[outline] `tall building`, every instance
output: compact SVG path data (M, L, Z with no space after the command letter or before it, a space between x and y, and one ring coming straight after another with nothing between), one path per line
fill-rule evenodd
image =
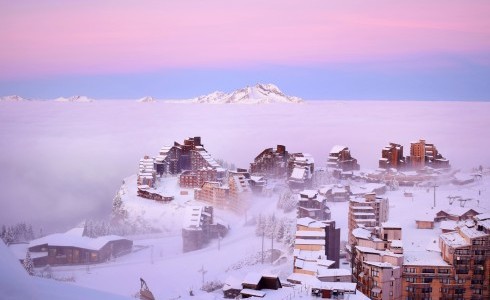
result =
M313 180L314 170L314 159L312 155L307 153L295 153L290 155L288 159L287 164L288 183L291 188L296 189L303 189L311 186Z
M297 219L297 227L295 243L294 247L295 251L295 262L293 272L298 273L311 274L313 275L319 273L323 270L333 268L339 268L340 242L340 229L336 228L335 221L331 220L317 220L307 217Z
M416 170L421 169L427 166L434 168L450 168L449 161L440 154L437 149L435 145L427 143L424 139L421 139L417 142L412 142L410 149L410 156L407 157L407 163L409 167Z
M297 194L298 204L297 208L298 214L297 213L298 218L310 217L316 220L327 220L331 219L331 213L326 203L326 198L322 195L316 190L304 190Z
M255 157L254 162L250 164L250 173L256 175L262 175L267 177L276 178L282 178L286 176L287 172L287 163L289 156L288 150L286 152L286 147L282 145L277 145L276 149L268 148L262 151L259 155Z
M357 288L372 299L377 300L402 300L402 273L401 269L403 262L403 250L401 238L401 229L399 225L388 223L383 223L379 230L372 232L363 228L355 228L352 233L355 240L351 253L352 257L352 272L354 279L357 283Z
M404 169L406 166L406 162L405 158L403 154L403 146L395 143L391 143L382 149L382 156L379 161L379 167L385 169L393 168L398 169Z
M348 217L349 221L348 225L349 235L349 244L352 245L356 242L356 240L352 233L354 229L361 227L373 232L376 228L381 226L381 223L388 221L389 209L389 202L387 198L377 197L375 193L368 193L361 197L350 198Z
M340 169L343 171L348 171L359 170L360 168L359 164L357 163L357 159L353 158L351 155L349 148L345 146L335 145L330 151L327 163L327 167L333 169Z

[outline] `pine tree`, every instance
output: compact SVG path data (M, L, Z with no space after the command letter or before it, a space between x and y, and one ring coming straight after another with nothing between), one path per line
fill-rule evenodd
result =
M34 275L34 267L33 262L30 255L29 251L27 251L26 256L23 262L23 266L29 275Z
M276 240L277 242L281 242L283 240L285 231L285 225L284 220L285 219L281 218L278 223L276 227L277 227L275 237L276 235Z
M5 225L2 225L2 228L0 233L0 237L6 245L6 242L7 244L6 239L7 231Z
M125 210L123 201L122 200L120 195L120 191L118 191L113 200L112 213L112 220L117 223L122 221L126 219L127 215L127 211Z

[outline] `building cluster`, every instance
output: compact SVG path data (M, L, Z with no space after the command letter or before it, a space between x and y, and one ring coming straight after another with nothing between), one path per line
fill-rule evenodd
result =
M402 275L403 279L403 299L420 299L424 298L449 300L460 299L473 299L477 300L490 298L490 243L490 213L476 215L458 223L454 230L449 230L441 234L433 252L417 253L409 253L405 256Z
M409 251L404 251L402 240L402 230L400 226L394 223L384 222L379 226L368 229L362 226L353 229L350 235L351 243L352 274L357 284L357 289L372 299L386 300L391 299L434 299L451 300L468 299L477 300L490 298L490 226L490 213L480 214L472 209L464 209L457 212L439 211L433 220L417 220L417 228L423 230L432 229L434 221L441 222L442 234L423 250ZM443 223L450 222L452 226Z
M209 242L212 238L221 238L225 236L228 230L227 226L214 220L213 207L211 206L199 206L187 206L184 216L184 220L182 232L183 248L184 252L192 251L200 249Z
M393 168L400 170L419 170L428 167L436 169L449 168L449 161L441 155L434 144L430 144L421 138L420 141L412 142L410 148L410 155L405 157L403 153L403 146L395 143L391 143L382 149L382 155L379 161L379 167L385 169Z

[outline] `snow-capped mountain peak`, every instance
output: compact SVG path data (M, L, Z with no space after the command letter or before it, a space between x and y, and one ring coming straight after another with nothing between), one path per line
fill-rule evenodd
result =
M68 98L62 97L61 97L54 99L54 101L59 102L93 102L94 100L85 96L73 96Z
M198 97L191 100L194 103L232 104L230 103L244 104L258 104L281 103L301 103L304 101L297 97L288 96L281 92L279 88L272 84L257 84L254 86L249 86L234 91L228 94L223 92L217 91L210 94Z
M151 103L156 102L156 99L150 96L146 96L146 97L141 98L137 100L137 102L144 103Z

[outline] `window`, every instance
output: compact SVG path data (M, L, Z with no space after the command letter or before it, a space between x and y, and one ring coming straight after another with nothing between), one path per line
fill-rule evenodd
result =
M449 274L449 269L440 269L439 268L438 273L443 274Z
M455 291L454 293L459 295L460 294L464 294L465 290L464 288L457 288L453 291Z
M468 274L469 270L467 269L456 269L456 274Z
M426 283L431 283L432 282L432 278L423 278L423 282Z
M417 280L413 277L407 277L406 280L406 282L415 283L416 281Z
M371 276L374 277L378 277L378 270L373 269L372 271L371 269Z
M423 268L422 271L422 273L435 273L435 269L427 268Z
M450 282L450 279L448 278L441 278L440 281L440 283L447 284L451 283Z
M459 278L457 281L458 284L463 284L467 281L464 279L463 279Z

